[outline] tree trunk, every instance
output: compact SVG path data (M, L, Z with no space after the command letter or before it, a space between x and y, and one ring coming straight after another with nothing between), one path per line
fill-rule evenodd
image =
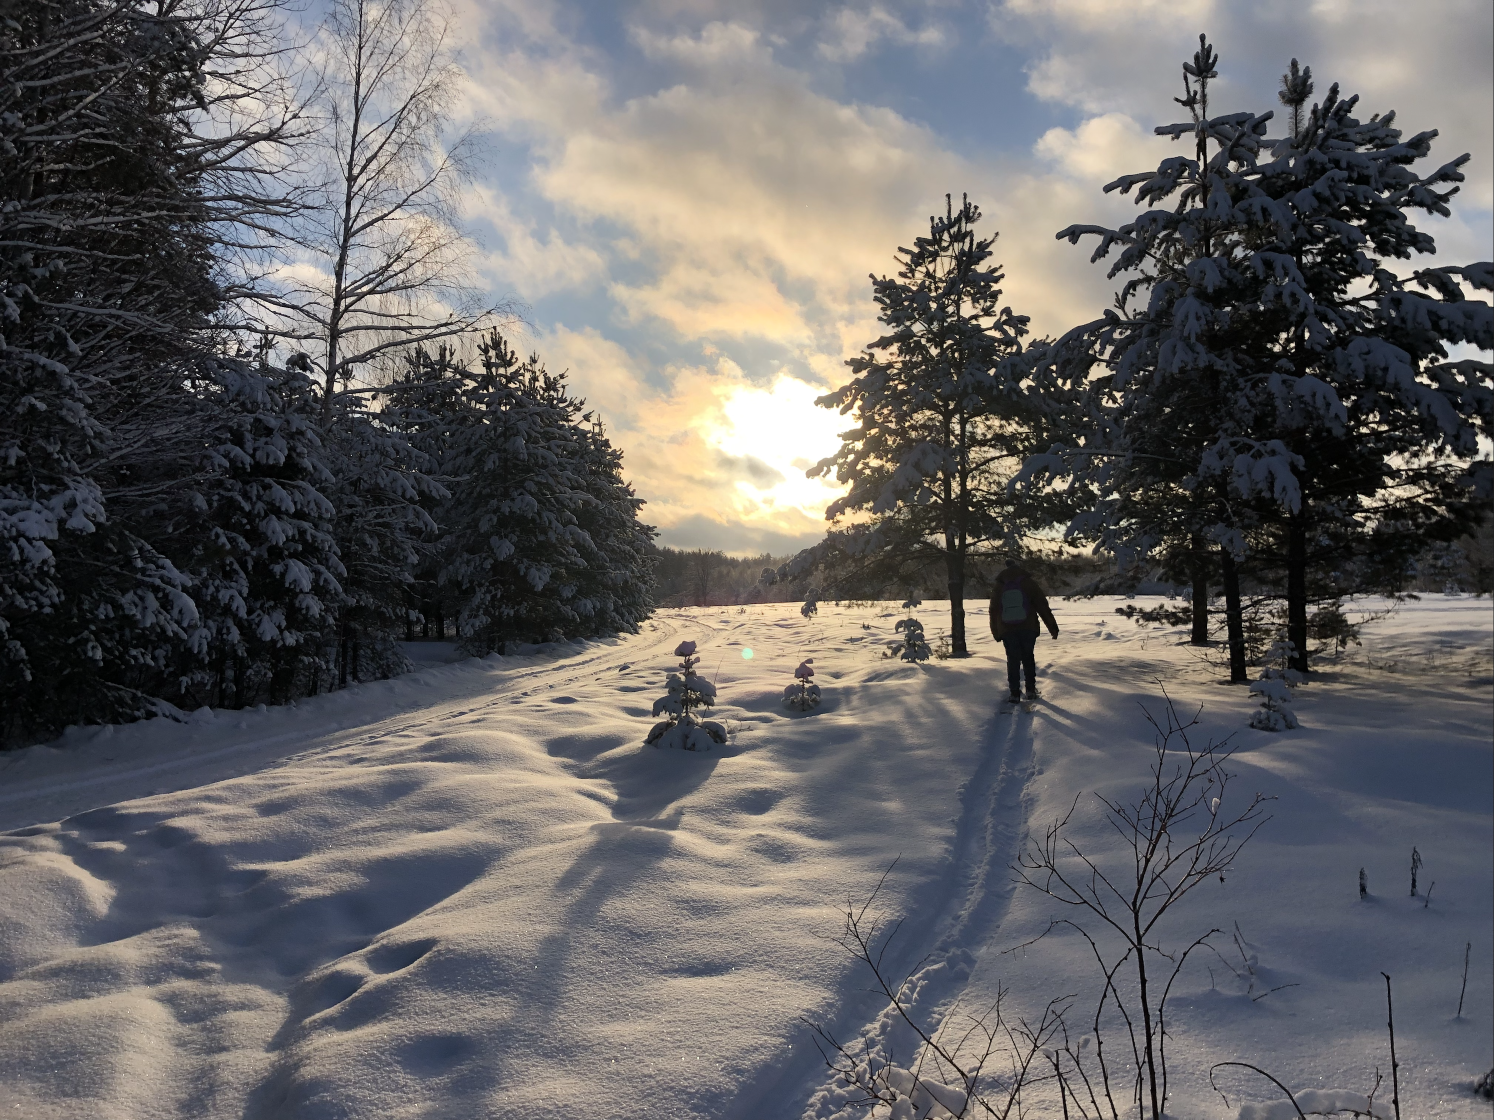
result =
M1191 541L1192 621L1191 646L1204 646L1208 645L1208 584L1209 568L1207 551L1201 535L1194 534Z
M1226 547L1220 549L1227 628L1230 676L1230 683L1246 683L1247 676L1242 606L1241 602L1238 565Z
M963 555L956 551L952 551L947 554L948 589L950 601L951 625L951 657L968 657L965 628Z
M1304 673L1308 670L1306 578L1307 556L1307 526L1305 517L1296 514L1288 520L1287 595L1287 636L1295 651L1290 661L1290 667Z

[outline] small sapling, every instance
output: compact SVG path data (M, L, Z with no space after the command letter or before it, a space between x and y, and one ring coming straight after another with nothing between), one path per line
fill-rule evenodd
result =
M1359 896L1362 901L1368 898L1367 882L1367 877L1365 869L1361 867L1358 877L1358 884Z
M906 661L919 662L929 659L933 652L925 637L922 623L911 613L921 602L915 597L911 597L903 603L903 608L909 612L909 617L898 621L895 626L895 631L903 635L902 640L894 642L889 649L888 656L896 656Z
M1294 687L1304 679L1302 673L1290 667L1296 651L1294 644L1286 639L1278 639L1272 645L1265 658L1265 666L1258 680L1250 684L1250 693L1262 697L1262 707L1252 714L1250 726L1255 729L1277 732L1298 727L1298 721L1291 708Z
M682 660L676 671L670 673L666 681L667 694L654 703L653 714L667 717L652 728L644 744L692 751L709 749L713 745L725 744L727 738L725 729L721 724L700 719L695 713L696 708L713 706L717 690L715 684L694 671L701 658L696 656L696 642L684 640L674 651Z
M821 699L821 690L812 680L815 671L812 667L813 658L807 658L794 670L795 682L785 687L783 699L785 706L794 710L805 712L817 707Z
M1417 882L1418 874L1424 862L1417 849L1414 845L1411 860L1410 896L1414 898L1417 894Z
M807 619L816 615L818 611L818 597L820 593L819 589L811 587L805 591L805 599L801 607L801 615Z
M1471 942L1465 943L1465 957L1460 996L1456 1017L1461 1019L1464 1000L1466 993L1466 987L1471 949Z

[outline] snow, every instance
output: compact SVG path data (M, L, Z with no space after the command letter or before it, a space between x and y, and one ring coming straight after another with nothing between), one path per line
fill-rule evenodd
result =
M662 612L636 636L460 661L451 645L415 643L413 673L278 709L195 712L188 722L73 729L56 743L0 757L0 970L0 1117L584 1117L830 1117L840 1106L804 1018L847 1038L878 1027L884 1010L857 964L832 944L847 896L864 898L896 857L883 899L906 922L888 957L899 977L923 961L917 1011L988 1002L1000 982L1024 1014L1090 982L1080 939L1056 934L1011 953L1046 927L1052 904L1012 887L1010 865L1028 828L1040 830L1082 790L1075 835L1101 852L1108 841L1088 791L1129 798L1145 776L1153 739L1140 705L1160 711L1162 685L1186 712L1203 703L1201 737L1234 735L1233 792L1273 794L1272 817L1224 883L1201 888L1177 921L1188 940L1216 925L1220 954L1190 965L1173 996L1170 1115L1181 1119L1283 1115L1276 1090L1248 1070L1220 1070L1228 1104L1207 1084L1212 1062L1247 1061L1322 1102L1366 1094L1383 1071L1376 1112L1390 1105L1383 971L1393 976L1402 1113L1454 1119L1489 1115L1468 1089L1491 1061L1494 918L1494 672L1489 601L1442 596L1404 605L1366 630L1365 643L1294 691L1298 728L1273 734L1248 727L1259 698L1221 684L1175 629L1139 628L1113 615L1119 599L1055 604L1063 634L1037 646L1043 700L1034 714L997 715L1005 668L980 609L970 611L971 659L909 663L883 657L902 611L826 604L806 620L794 604ZM653 697L683 640L697 641L729 742L699 753L644 748ZM824 697L812 713L785 710L782 681L810 656ZM1466 942L1473 945L1463 1017L1454 1019ZM1419 897L1408 896L1411 847L1424 856Z

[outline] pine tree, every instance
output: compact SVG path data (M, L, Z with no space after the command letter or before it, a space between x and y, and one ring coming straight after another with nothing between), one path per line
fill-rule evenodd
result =
M1314 572L1344 567L1358 558L1373 583L1345 590L1384 589L1431 542L1449 542L1469 532L1484 516L1494 485L1494 465L1479 443L1490 435L1494 405L1489 362L1449 359L1450 345L1494 348L1494 316L1488 303L1468 298L1464 288L1494 288L1494 265L1444 266L1400 273L1389 263L1435 254L1434 240L1409 221L1416 211L1447 217L1467 155L1419 176L1411 166L1429 155L1434 130L1404 140L1391 112L1362 123L1353 116L1358 98L1340 98L1338 84L1303 118L1301 104L1311 92L1310 71L1298 72L1294 59L1280 96L1293 112L1291 132L1250 177L1262 205L1249 266L1266 281L1252 310L1253 328L1271 362L1259 386L1262 431L1278 439L1291 456L1291 483L1270 498L1286 580L1287 636L1294 649L1293 669L1307 671L1308 612ZM1230 469L1244 476L1239 453L1242 447Z
M654 602L654 557L651 547L656 531L638 518L643 502L622 476L622 453L608 441L601 419L587 412L575 433L574 453L582 486L591 500L578 511L578 522L587 539L582 551L587 565L576 574L577 635L586 636L622 632L637 633L640 624L652 613Z
M1218 449L1254 437L1255 401L1251 388L1259 362L1241 305L1249 305L1260 285L1247 260L1255 223L1246 177L1255 165L1270 117L1241 113L1209 117L1209 83L1217 74L1218 56L1202 36L1199 50L1183 69L1189 123L1159 127L1158 134L1194 137L1194 157L1172 156L1151 172L1127 175L1107 185L1105 191L1136 192L1138 204L1155 205L1175 197L1171 210L1154 208L1118 230L1075 224L1056 235L1075 243L1086 234L1100 237L1092 261L1122 248L1108 275L1133 274L1118 293L1114 310L1033 352L1035 377L1065 389L1062 406L1074 409L1079 438L1027 463L1027 473L1043 469L1072 472L1096 493L1095 507L1069 524L1070 536L1089 537L1125 562L1160 549L1197 556L1206 540L1217 547L1224 588L1231 681L1247 680L1239 567L1256 514L1217 466ZM1290 477L1289 457L1280 445L1250 444L1262 452L1252 467L1259 482Z
M221 299L211 274L213 238L203 197L204 149L186 144L179 118L200 100L207 55L186 18L144 6L44 1L10 10L0 27L0 338L0 710L6 714L0 736L55 731L61 723L141 716L160 709L158 683L197 615L183 575L163 552L159 515L177 496L176 480L195 452L191 425L196 405L185 385L197 356L196 341Z
M334 540L334 508L322 492L334 481L323 460L317 425L319 406L314 385L303 372L222 360L214 364L215 381L202 392L206 466L197 486L202 508L172 523L172 534L186 543L181 565L192 574L191 593L200 615L188 632L188 650L177 685L183 705L235 708L263 701L276 703L321 690L333 681L333 666L327 653L344 600L340 579L346 574Z
M396 644L406 631L409 593L421 561L423 545L438 529L425 504L446 497L447 490L427 473L433 462L380 414L356 405L357 397L341 396L336 403L332 425L323 427L321 437L332 482L327 496L335 508L335 539L345 570L341 580L344 596L337 623L336 646L337 683L378 678L404 670L408 663Z
M1457 537L1473 523L1494 479L1479 446L1494 414L1488 363L1448 360L1448 343L1491 344L1490 305L1466 297L1462 286L1489 287L1491 265L1446 266L1398 276L1382 262L1435 251L1432 239L1407 221L1408 210L1446 215L1465 156L1420 178L1409 165L1428 154L1432 132L1403 141L1390 116L1358 122L1336 88L1303 119L1300 109L1311 91L1310 69L1284 75L1281 99L1293 111L1292 133L1262 158L1269 113L1209 117L1207 95L1218 57L1204 39L1185 70L1187 123L1159 127L1158 134L1195 137L1196 158L1172 157L1152 172L1126 176L1107 186L1152 205L1176 197L1172 210L1152 209L1119 230L1073 225L1060 238L1101 237L1095 260L1123 247L1109 275L1135 273L1119 293L1115 310L1039 352L1038 371L1085 398L1085 437L1029 465L1039 469L1062 464L1096 485L1102 500L1071 528L1093 531L1110 550L1147 552L1206 536L1222 546L1232 680L1246 679L1238 564L1253 548L1258 572L1285 569L1288 633L1296 671L1306 669L1309 589L1313 568L1322 598L1363 589L1326 576L1356 557L1402 566L1420 541Z
M826 510L831 520L853 511L867 511L878 519L877 534L862 539L892 550L930 552L943 561L950 601L952 650L957 657L967 655L963 604L969 559L988 541L1016 541L1024 531L1052 520L1052 512L1029 495L1010 496L1004 483L1022 455L1033 449L1032 419L1016 362L1028 319L1000 305L1002 272L990 263L995 237L981 238L974 232L981 213L967 198L957 213L947 195L946 215L930 217L930 233L899 252L897 277L871 278L880 319L890 330L849 363L853 380L816 402L854 415L857 427L843 434L841 449L808 472L812 476L832 473L851 490Z

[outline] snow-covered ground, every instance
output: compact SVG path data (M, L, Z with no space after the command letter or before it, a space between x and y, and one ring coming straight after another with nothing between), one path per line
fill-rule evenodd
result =
M1021 1012L1093 985L1076 937L1057 935L1011 953L1046 925L1055 904L1010 882L1022 838L1081 798L1073 827L1092 851L1111 845L1088 791L1129 798L1145 778L1153 741L1141 705L1160 713L1163 684L1182 710L1204 705L1198 739L1235 734L1234 788L1273 795L1272 816L1225 883L1202 887L1178 918L1178 933L1227 932L1179 981L1169 1044L1173 1117L1234 1117L1243 1102L1269 1100L1269 1084L1234 1078L1229 1108L1206 1082L1212 1061L1248 1060L1294 1087L1366 1090L1389 1065L1381 971L1393 975L1403 1116L1488 1117L1468 1085L1491 1064L1494 915L1494 672L1489 601L1439 597L1405 605L1367 631L1365 645L1298 693L1299 730L1276 734L1247 729L1252 703L1164 628L1139 628L1113 614L1117 600L1055 604L1063 634L1038 646L1045 701L1030 715L994 711L1004 672L981 611L971 612L972 659L908 665L879 658L898 615L891 606L832 607L805 621L794 604L662 612L635 638L475 662L426 646L416 673L275 711L198 713L190 723L79 730L56 743L0 758L0 1008L0 1117L71 1118L788 1118L832 1115L838 1104L804 1018L852 1038L883 1012L859 966L832 943L847 896L864 897L896 856L883 902L907 919L888 964L905 972L927 956L918 1010L983 1004L1002 983ZM677 642L698 640L731 740L723 750L695 755L640 747ZM779 699L803 657L813 656L825 702L808 714L786 712ZM1250 999L1233 936L1241 934L1265 998ZM1454 1020L1466 943L1473 944L1463 1018ZM933 602L919 610L932 639L948 621ZM1422 853L1421 895L1409 897L1411 847Z

